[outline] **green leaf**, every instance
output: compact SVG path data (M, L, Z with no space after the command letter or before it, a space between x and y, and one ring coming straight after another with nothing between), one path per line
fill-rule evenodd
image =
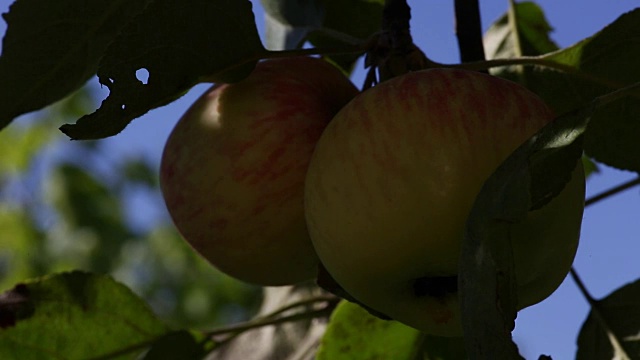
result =
M114 226L122 222L123 216L118 199L112 196L108 187L79 166L68 163L63 163L57 168L52 176L49 195L58 209L65 213L65 217L70 226L81 228L93 228L107 231Z
M163 336L154 343L148 353L144 356L143 360L201 360L208 353L207 342L195 337L191 332L182 330L169 333Z
M0 132L0 162L0 182L4 176L16 175L26 171L36 156L42 149L46 145L51 141L55 134L49 125L50 124L40 123L30 126L12 127Z
M352 38L364 41L381 29L382 17L382 12L384 4L384 0L324 0L326 16L322 27L330 32L319 29L310 33L309 40L313 45L319 48L334 48L352 44L330 34L334 32L341 34L345 34ZM346 71L350 71L353 64L362 54L346 54L344 55L331 55L327 57Z
M382 19L382 12L385 0L323 0L326 15L322 27L363 40L380 30ZM313 43L320 38L311 39Z
M544 63L564 70L562 71L545 66L538 66L524 73L516 71L517 67L498 68L494 73L521 83L539 95L559 114L582 107L598 96L640 81L640 14L640 8L621 16L614 22L596 34L570 47L544 55L532 62L539 64ZM640 171L640 144L637 140L640 136L640 91L632 96L600 108L594 113L592 122L585 136L585 153L598 161L617 168L635 171Z
M260 0L266 15L284 25L292 27L315 27L322 25L325 15L324 7L322 0Z
M96 139L115 135L125 128L129 122L153 109L167 104L180 97L194 85L200 82L231 82L240 80L251 72L256 63L265 53L256 28L250 2L246 0L155 0L124 29L109 47L100 64L98 75L100 83L109 87L110 94L97 111L78 120L76 124L62 125L61 130L72 139ZM135 74L143 68L148 72L148 80L139 80Z
M2 54L0 60L0 130L18 116L42 108L63 98L80 87L97 71L99 62L107 47L125 25L146 6L149 0L115 0L111 1L93 0L21 0L13 3L4 17L7 23L7 30L3 40Z
M333 48L354 46L353 41L363 41L380 30L384 0L308 0L304 1L286 0L262 0L266 16L268 46L278 49L301 47L305 38L318 48ZM328 55L327 57L346 71L350 71L353 64L361 54Z
M600 169L596 163L591 159L586 156L583 155L582 160L583 165L585 172L585 177L587 178L593 174L599 173Z
M426 335L422 346L423 350L423 360L465 360L469 359L465 350L464 343L464 339L461 337L441 337L429 335Z
M128 289L107 276L89 274L76 271L58 274L28 281L18 285L0 297L0 306L2 317L0 332L0 357L7 360L88 359L106 355L128 348L132 349L126 356L110 357L114 359L134 359L137 353L168 332L167 327L155 317L147 305Z
M266 40L267 46L270 50L280 50L301 48L307 35L311 28L321 27L324 19L324 10L319 1L313 0L261 0L265 13Z
M511 224L522 221L531 209L542 206L562 190L582 153L582 137L594 106L560 116L550 123L508 157L485 183L471 210L466 227L459 272L459 284L464 334L468 352L475 354L484 354L486 359L521 359L516 346L512 341L510 332L514 327L517 300L514 262L509 233Z
M151 188L154 188L158 186L158 176L156 170L152 168L151 164L140 156L139 158L133 158L127 159L122 166L122 173L123 177L121 181L129 183L138 184Z
M308 32L308 28L294 27L284 24L265 14L265 24L266 32L265 39L267 48L274 51L281 50L301 48L304 44Z
M0 242L0 289L4 289L22 279L35 276L33 268L46 257L42 252L37 252L32 249L41 248L44 236L36 227L33 220L23 213L20 208L8 206L6 204L0 204Z
M419 331L394 321L381 320L371 315L358 305L343 300L333 312L327 329L322 339L316 358L320 360L339 360L343 359L356 360L390 359L399 360L414 360L418 352L422 337Z
M254 312L259 304L262 288L241 282L222 273L194 251L187 242L182 239L173 225L165 221L142 238L127 242L118 257L117 267L111 271L116 274L151 304L159 315L172 326L178 328L208 328L247 318Z
M90 247L89 260L93 270L99 272L110 272L117 261L123 246L129 238L133 236L131 230L127 228L123 211L123 206L117 197L113 196L111 189L97 178L80 167L69 163L62 163L51 176L47 195L56 209L63 217L65 226L83 235L74 240L85 240L85 244L76 244L75 248ZM72 232L68 231L66 236L71 237Z
M513 58L516 54L527 55L537 55L547 53L558 49L558 47L549 36L552 29L545 17L543 10L536 4L532 2L521 2L516 4L515 9L517 31L518 41L520 48L516 50L516 44L514 41L514 32L509 20L508 14L504 14L490 26L484 36L485 53L489 59L506 58Z
M541 91L552 104L550 97L559 96L564 99L559 105L556 99L554 107L559 111L578 107L592 98L633 83L640 82L640 33L640 8L624 15L595 35L573 46L556 53L551 54L545 58L574 68L580 73L570 78L571 82L561 94L553 87L548 91ZM599 161L618 168L636 171L640 171L640 144L637 140L640 136L640 91L633 96L600 109L595 113L585 137L585 150L588 155ZM540 91L547 85L539 84Z
M631 360L640 358L640 339L638 335L640 331L640 279L616 290L604 298L597 301L597 309L592 309L582 327L577 340L578 349L576 359L580 360L613 359L624 359L620 356L623 349ZM611 339L614 334L622 342L617 344ZM604 320L610 329L604 328L598 318Z

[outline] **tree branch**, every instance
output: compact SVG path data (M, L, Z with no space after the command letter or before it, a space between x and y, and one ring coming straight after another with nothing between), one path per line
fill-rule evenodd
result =
M410 26L411 11L410 8L405 0L386 0L383 10L382 25L382 30L392 33L393 37L402 41L406 41L405 35L409 32ZM410 35L407 41L411 41ZM408 43L403 45L408 46Z
M460 52L461 62L468 62L481 61L485 60L485 56L482 38L481 20L478 0L455 0L455 30L458 41L459 50Z

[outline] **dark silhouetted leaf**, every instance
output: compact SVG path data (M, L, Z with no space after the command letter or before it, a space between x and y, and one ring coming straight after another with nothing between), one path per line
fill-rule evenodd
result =
M286 0L262 0L266 12L267 36L268 46L277 49L291 48L302 45L305 38L318 48L333 48L346 47L354 45L341 36L363 41L380 30L384 0L350 0L346 1L334 0L308 0L304 1ZM327 55L330 59L346 71L350 71L354 62L362 54L343 54L341 55Z
M96 139L115 135L125 128L128 123L152 109L165 105L178 98L198 82L231 82L240 80L251 72L255 64L264 54L264 48L260 42L249 0L156 0L151 4L124 29L107 50L98 70L99 81L110 89L110 93L97 111L78 120L76 124L62 125L61 130L72 139ZM148 78L141 80L136 77L136 72L143 69L148 72Z
M598 96L640 81L640 19L640 8L621 16L614 22L596 34L570 47L543 55L542 60L558 64L565 69L565 72L539 66L524 72L519 71L517 66L497 69L494 74L512 79L521 83L539 95L559 114L582 107ZM594 113L593 118L585 137L585 150L588 155L599 161L621 169L640 171L640 144L637 140L640 136L640 91L624 100L617 101L599 109Z
M429 335L426 335L423 341L422 347L423 357L424 360L463 360L470 359L465 350L463 337L441 337Z
M202 338L196 339L192 333L183 330L169 333L163 336L154 343L148 353L144 356L143 360L201 360L207 353L206 342Z
M589 108L564 115L549 124L507 158L485 183L473 206L468 219L459 273L459 284L465 340L469 353L482 355L478 359L521 359L516 346L511 339L511 331L515 324L517 298L513 256L509 239L509 225L522 220L533 206L543 204L562 190L581 155L583 133L594 108ZM539 169L547 169L546 173Z
M133 17L144 9L149 0L115 0L111 1L93 0L23 0L12 3L8 13L2 15L7 23L7 30L3 40L3 49L0 58L0 130L9 124L15 117L44 107L60 100L79 88L97 71L99 62L106 49L119 32Z
M4 293L0 294L0 330L15 326L17 322L27 318L33 314L33 308L29 298L29 289L23 284L18 284L12 289Z
M598 310L603 319L613 332L611 332L604 328L598 319L598 315L592 310L583 325L577 340L578 348L576 359L581 360L612 359L623 359L620 352L623 348L630 360L640 358L640 321L640 279L616 290L603 299L598 301ZM612 335L616 337L621 343L614 345L611 340Z
M345 34L356 39L365 40L381 29L383 0L352 0L348 1L340 0L325 0L325 6L326 16L323 25L323 27L332 31ZM351 44L321 31L313 31L309 36L310 42L315 46L321 48L331 48L343 46ZM342 55L329 55L328 57L347 71L350 71L353 64L362 54L344 54Z

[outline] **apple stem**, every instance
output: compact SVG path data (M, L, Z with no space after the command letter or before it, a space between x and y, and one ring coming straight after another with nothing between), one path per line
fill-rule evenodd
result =
M485 54L483 44L482 36L481 19L478 0L455 0L455 31L457 38L461 62L472 62L485 60Z
M408 72L432 67L436 64L429 60L425 55L414 43L410 31L411 10L406 0L385 0L382 17L381 31L372 39L370 48L365 56L365 67L369 69L363 86L363 90L371 87L378 83L385 81Z

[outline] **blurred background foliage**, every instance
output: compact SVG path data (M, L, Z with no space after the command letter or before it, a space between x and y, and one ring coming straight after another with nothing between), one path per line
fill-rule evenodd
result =
M115 279L124 283L146 300L160 317L174 327L206 328L249 318L258 308L262 289L236 281L217 271L195 253L179 236L165 211L157 183L157 170L141 155L115 159L106 154L100 142L71 142L56 129L58 125L72 121L96 108L91 87L85 87L63 101L17 122L0 132L0 256L0 293L26 279L66 270L77 269L113 275ZM141 211L134 201L141 194L146 197L145 204L162 208L154 218L137 221L134 212Z

